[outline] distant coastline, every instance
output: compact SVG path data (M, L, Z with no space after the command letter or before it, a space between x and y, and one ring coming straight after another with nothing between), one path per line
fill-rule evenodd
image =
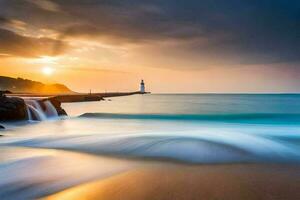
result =
M27 79L19 78L15 78L3 76L0 76L0 90L6 90L10 91L14 93L20 93L20 94L24 93L28 94L32 93L43 94L59 94L57 93L69 94L76 93L70 89L66 86L62 84L57 83L53 84L45 84L40 82Z

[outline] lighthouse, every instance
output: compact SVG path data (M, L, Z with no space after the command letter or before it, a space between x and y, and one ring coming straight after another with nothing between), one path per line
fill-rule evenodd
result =
M144 80L141 80L140 87L140 91L141 93L145 93L145 85Z

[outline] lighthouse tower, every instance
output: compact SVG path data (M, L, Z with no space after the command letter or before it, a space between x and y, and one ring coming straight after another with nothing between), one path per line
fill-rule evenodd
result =
M145 85L144 80L141 80L140 87L140 91L141 93L145 93Z

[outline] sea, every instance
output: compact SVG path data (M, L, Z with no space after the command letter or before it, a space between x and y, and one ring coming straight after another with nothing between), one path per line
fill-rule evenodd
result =
M140 161L176 162L194 165L211 165L245 163L259 163L263 164L286 163L300 163L300 94L149 94L120 97L108 98L104 101L96 102L66 103L61 106L68 112L68 117L55 117L40 121L29 121L2 123L6 128L5 132L1 130L0 145L0 199L27 199L41 197L79 183L125 170Z

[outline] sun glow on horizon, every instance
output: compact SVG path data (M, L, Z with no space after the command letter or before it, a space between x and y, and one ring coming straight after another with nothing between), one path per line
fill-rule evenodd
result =
M54 69L51 67L45 66L47 67L43 67L42 69L42 73L45 75L49 76L53 74L54 73Z

